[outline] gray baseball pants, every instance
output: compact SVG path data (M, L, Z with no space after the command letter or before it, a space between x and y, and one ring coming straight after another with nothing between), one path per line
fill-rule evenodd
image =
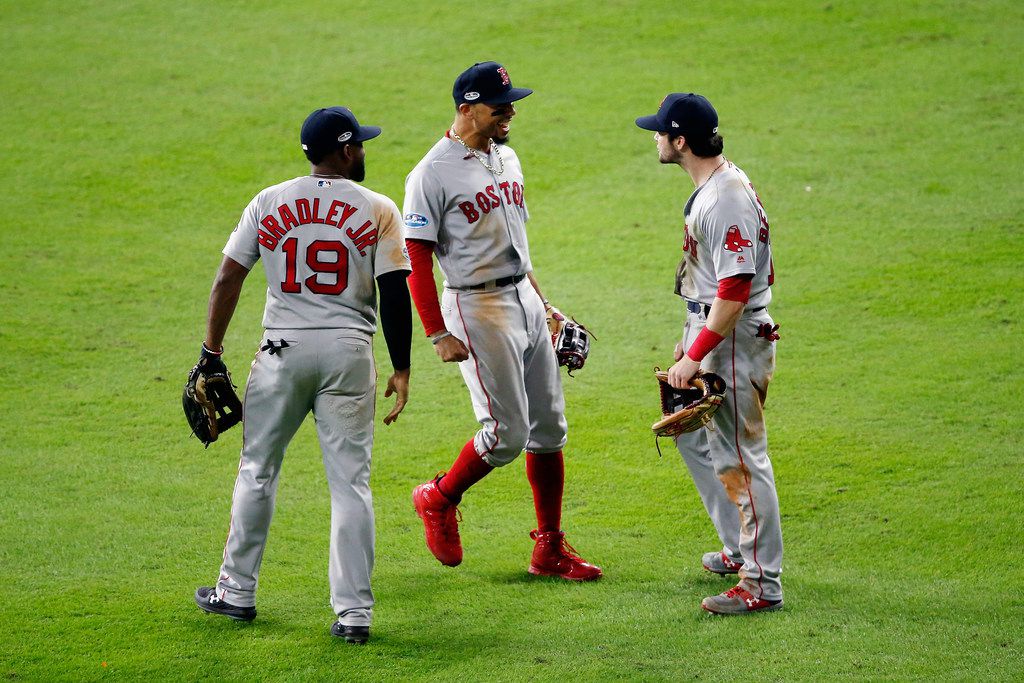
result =
M353 329L290 330L266 329L261 347L284 340L288 345L277 350L261 348L253 363L245 393L242 454L234 490L230 526L217 588L220 598L237 606L254 606L259 572L274 507L281 466L287 446L309 412L314 414L331 500L331 529L328 571L332 608L345 625L370 625L374 601L370 581L374 560L374 515L369 484L375 400L376 374L369 335Z
M767 310L743 314L732 334L724 339L701 363L701 369L721 375L728 386L725 399L708 427L678 437L676 443L723 545L723 551L734 561L744 563L739 571L740 585L756 597L771 600L782 600L781 574L783 549L778 501L772 465L768 456L763 406L775 366L775 342L758 335L759 326L773 322ZM684 332L684 347L689 347L706 323L705 314L689 312Z
M548 453L562 450L567 438L567 424L564 414L565 406L558 366L545 316L544 305L527 277L518 283L500 288L468 291L445 288L441 301L441 309L447 329L467 344L471 357L459 364L465 383L469 390L476 417L481 426L473 439L476 450L490 466L499 467L509 464L525 449L535 453Z

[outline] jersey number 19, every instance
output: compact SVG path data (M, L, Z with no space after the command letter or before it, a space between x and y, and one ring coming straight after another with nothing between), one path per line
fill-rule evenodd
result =
M340 294L347 287L348 271L348 250L341 241L315 240L306 249L305 259L306 265L315 273L304 280L306 287L315 294L330 295ZM286 293L302 293L302 284L297 279L296 271L298 244L298 240L293 237L283 241L282 248L286 258L286 278L281 284L281 290ZM333 282L325 283L319 280L319 274L334 274ZM335 260L321 260L321 254L334 253Z

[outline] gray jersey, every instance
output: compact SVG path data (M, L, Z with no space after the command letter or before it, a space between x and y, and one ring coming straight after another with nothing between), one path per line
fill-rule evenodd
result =
M493 144L488 155L488 163L496 169L505 168L500 175L491 172L460 143L446 136L437 142L407 177L403 212L407 237L436 242L435 252L449 286L460 288L514 275L522 275L532 271L525 228L529 215L525 201L522 169L516 153L507 146Z
M302 176L265 189L250 202L223 250L224 254L250 270L262 258L268 284L263 326L269 329L319 329L350 328L373 334L376 330L376 289L374 279L387 272L411 269L404 241L404 233L397 205L389 198L345 179Z
M728 160L706 183L694 191L684 208L684 255L677 272L676 293L687 299L710 305L715 297L720 279L742 274L754 274L747 309L763 308L769 305L774 278L767 216L755 191L746 174Z

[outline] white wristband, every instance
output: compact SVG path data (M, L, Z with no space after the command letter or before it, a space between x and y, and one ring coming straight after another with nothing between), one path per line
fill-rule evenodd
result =
M440 341L446 338L446 337L453 336L450 331L446 331L431 338L432 345L437 345Z

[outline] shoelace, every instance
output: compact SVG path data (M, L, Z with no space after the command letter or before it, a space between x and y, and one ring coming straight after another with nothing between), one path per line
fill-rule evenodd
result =
M454 512L456 521L456 525L454 526L448 523L448 513L446 512L442 514L442 522L440 526L446 541L452 541L457 534L457 524L462 522L462 514L457 505L453 504Z
M560 545L560 552L564 555L574 560L580 561L584 561L576 549L568 543L568 542L563 535Z
M735 586L726 592L725 595L727 597L743 597L743 594L747 592L738 586Z

